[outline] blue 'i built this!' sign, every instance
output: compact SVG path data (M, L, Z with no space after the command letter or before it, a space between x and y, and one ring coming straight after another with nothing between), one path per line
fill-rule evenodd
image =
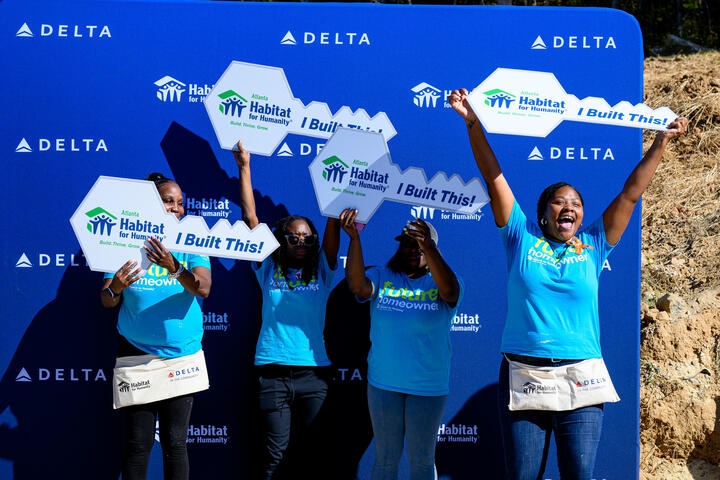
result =
M642 39L635 19L617 10L584 8L407 6L176 1L68 1L2 0L0 4L0 67L4 73L0 97L0 148L6 171L0 199L7 213L1 247L3 334L0 338L0 479L119 478L123 447L122 411L112 410L112 372L116 351L116 311L102 308L99 298L102 274L90 270L68 221L99 175L143 179L154 170L176 179L183 191L187 214L203 216L210 228L221 218L232 224L241 219L238 172L232 153L220 145L205 107L210 104L223 117L237 117L242 109L258 92L229 88L206 100L231 61L282 68L294 106L286 115L300 115L323 104L315 125L289 130L266 151L254 151L251 163L259 221L269 225L290 213L308 216L322 232L323 224L308 169L338 124L364 125L381 119L390 155L402 172L412 166L469 180L478 175L464 123L445 100L453 88L475 88L499 68L551 73L568 95L602 97L611 107L624 100L634 105L642 101ZM465 282L465 295L451 326L452 356L450 391L438 435L436 462L439 479L502 479L504 466L496 406L500 343L506 311L506 257L488 205L471 214L424 205L383 202L361 234L366 265L385 265L398 246L394 238L411 217L417 216L435 225L444 258ZM260 298L255 277L247 261L213 257L211 295L202 302L205 353L211 389L196 395L187 436L192 478L250 478L252 464L259 455L254 351L260 323ZM489 133L488 138L522 208L531 213L544 186L561 180L574 184L584 197L586 225L596 219L616 195L641 156L641 129L563 120L545 136ZM369 311L353 302L342 275L347 238L343 235L336 284L328 302L324 340L331 360L329 393L312 440L298 446L296 461L311 459L318 479L369 479L374 450L366 400ZM622 480L638 478L639 284L640 207L602 269L599 300L602 352L621 401L607 405L594 478ZM526 95L497 85L480 92L500 109L500 92ZM162 479L162 458L156 444L147 478ZM558 480L555 447L551 443L546 478ZM107 231L117 220L95 215L86 222L102 222ZM162 269L149 268L148 281L158 280ZM284 119L280 111L250 113ZM400 478L408 478L407 463L402 460Z

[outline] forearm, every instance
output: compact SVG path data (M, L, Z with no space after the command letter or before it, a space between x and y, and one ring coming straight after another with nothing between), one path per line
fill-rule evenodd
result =
M258 225L259 221L257 217L252 184L250 167L248 163L239 168L240 200L243 220L251 229Z
M361 244L359 236L350 237L350 241L345 270L346 279L351 292L359 297L364 299L369 298L372 294L372 285L365 275L365 268Z
M460 288L457 278L452 270L446 262L435 245L426 249L424 253L431 274L438 287L440 297L449 304L453 305L458 301Z
M191 270L184 268L177 278L178 282L191 294L202 298L207 298L210 292L211 278L207 269L200 267L196 267Z
M641 196L647 188L658 166L668 142L667 137L657 136L651 146L645 154L642 159L632 172L625 183L621 193L625 199L634 203L638 202Z
M340 241L340 228L341 224L339 219L328 217L323 237L322 246L326 258L330 267L334 269L337 263L337 257Z
M120 303L122 291L118 291L117 287L114 288L111 286L112 282L112 278L109 278L104 281L100 294L101 304L106 308L114 308ZM106 291L107 288L112 288L115 296L111 296L109 292Z

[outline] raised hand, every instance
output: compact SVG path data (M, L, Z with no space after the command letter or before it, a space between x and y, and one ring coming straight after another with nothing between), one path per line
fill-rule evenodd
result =
M236 147L232 149L233 154L238 168L242 168L245 166L249 166L250 158L250 153L244 149L240 140L237 143Z
M426 222L421 219L417 218L413 221L409 222L403 230L403 233L409 237L415 239L418 243L420 248L424 253L435 246L431 236L430 229Z
M448 97L448 101L454 110L464 119L469 122L477 118L467 99L468 91L464 87L458 90L454 90Z
M685 133L688 123L688 119L684 117L678 117L672 122L668 126L666 130L658 132L657 137L668 141L673 139Z
M358 214L358 210L354 209L344 209L339 216L340 220L342 229L347 233L350 238L356 238L359 236L359 232L355 223L355 220Z

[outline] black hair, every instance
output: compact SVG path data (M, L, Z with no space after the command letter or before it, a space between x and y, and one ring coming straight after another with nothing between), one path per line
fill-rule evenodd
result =
M288 234L288 229L291 224L296 221L304 221L309 227L312 233L318 238L318 233L314 225L311 220L305 217L297 215L292 215L278 220L273 227L273 233L278 242L281 246L273 252L271 256L275 264L285 278L289 280L289 259L287 253L287 240L284 236ZM315 241L313 245L307 247L310 252L303 260L302 271L302 281L305 285L309 284L314 276L317 275L319 256L319 241ZM292 287L288 280L288 288Z
M162 173L154 172L148 175L145 180L152 181L155 185L157 189L164 185L168 183L175 183L173 180L165 176Z
M537 207L537 222L541 225L541 220L543 217L549 201L553 196L558 189L565 187L569 187L573 189L577 194L580 199L581 205L584 205L584 201L581 194L575 187L568 183L564 182L559 182L551 185L545 188L541 194L538 200Z

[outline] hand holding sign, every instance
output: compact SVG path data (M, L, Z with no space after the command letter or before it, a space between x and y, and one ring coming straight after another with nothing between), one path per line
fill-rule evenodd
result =
M337 218L344 209L350 207L358 210L356 222L367 223L383 200L387 200L442 209L455 212L474 213L490 200L479 179L474 178L465 184L457 174L448 179L444 172L437 172L429 182L422 168L410 167L403 171L391 161L386 142L380 134L347 129L338 129L309 167L319 206L323 215Z
M552 73L544 72L498 68L470 93L467 99L473 110L488 132L541 137L545 137L564 120L659 130L664 130L678 116L666 106L655 110L641 103L636 105L623 101L611 107L603 98L590 97L580 100L575 96L567 93Z
M279 245L273 234L264 223L251 230L244 223L239 221L232 225L225 219L220 219L210 230L202 217L186 216L180 220L166 210L154 184L148 181L100 176L73 215L70 221L91 270L114 273L123 266L127 268L125 281L131 283L137 264L143 271L149 267L151 261L172 271L170 262L176 261L170 251L246 260L261 261L273 252ZM129 259L136 264L126 263Z

